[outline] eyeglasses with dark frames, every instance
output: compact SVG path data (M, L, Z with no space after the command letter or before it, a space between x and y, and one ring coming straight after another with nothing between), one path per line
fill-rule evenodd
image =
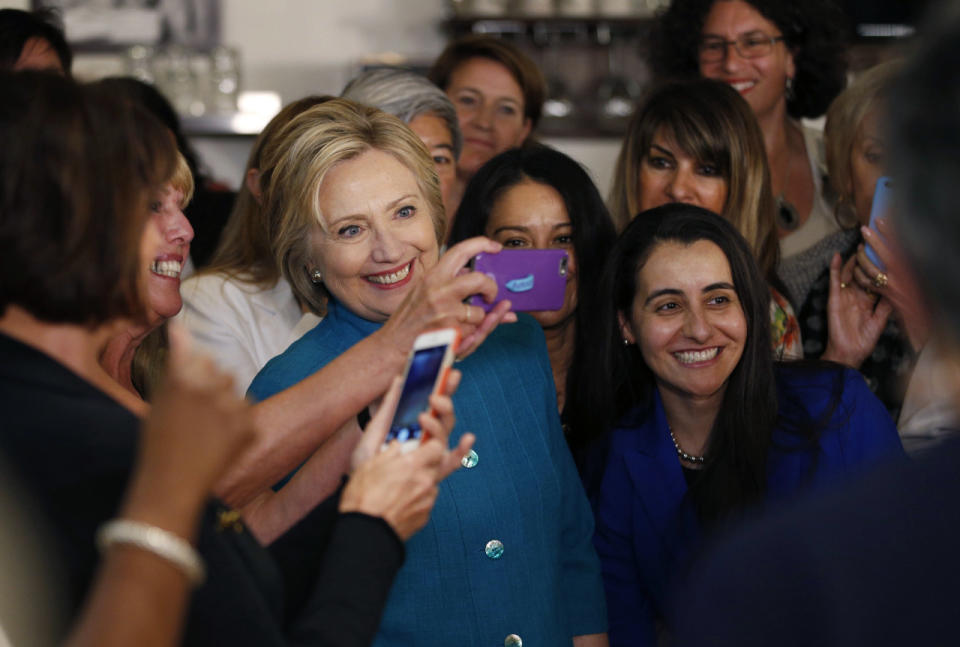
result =
M726 58L729 45L733 46L741 58L748 59L763 57L769 55L773 50L774 44L786 39L782 36L769 36L761 32L754 32L742 36L735 40L729 41L719 37L706 37L701 39L698 49L699 58L701 62L708 63L719 62Z

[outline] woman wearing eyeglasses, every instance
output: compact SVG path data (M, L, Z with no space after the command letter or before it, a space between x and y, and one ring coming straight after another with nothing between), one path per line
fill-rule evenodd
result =
M795 306L803 302L809 287L823 268L827 267L833 252L848 242L833 217L832 208L822 191L823 164L820 134L802 127L799 118L820 116L845 85L843 16L832 0L809 0L799 3L788 0L674 0L655 30L654 67L659 75L670 77L704 76L728 83L746 99L757 118L763 134L771 175L782 258L779 272Z

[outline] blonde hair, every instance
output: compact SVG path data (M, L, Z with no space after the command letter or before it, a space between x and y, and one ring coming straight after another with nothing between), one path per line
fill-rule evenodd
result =
M833 102L827 111L824 136L829 188L835 197L835 214L841 226L849 227L859 224L855 212L852 218L843 217L843 212L853 210L853 198L851 194L852 174L850 159L862 121L882 98L886 89L903 65L902 61L895 60L879 64L861 73Z
M278 224L272 220L263 211L260 203L248 187L246 177L251 169L259 172L258 183L262 192L272 171L265 159L276 159L277 134L294 118L306 110L330 100L331 96L317 96L311 95L288 104L268 123L253 144L232 212L221 235L220 241L208 265L199 274L223 273L236 280L244 281L263 288L273 287L282 274L280 267L276 265L272 251L272 243Z
M748 105L737 92L725 84L706 79L668 83L653 90L630 122L617 162L609 200L610 212L621 231L639 212L641 198L639 182L641 166L658 131L673 141L682 151L701 162L708 162L716 167L727 184L727 198L721 215L733 224L749 245L764 275L769 279L775 270L779 252L775 220L775 206L763 138L755 117Z
M322 223L318 200L320 188L328 172L339 163L355 158L369 150L378 150L390 154L413 173L428 208L438 244L444 240L446 226L439 181L432 158L420 138L397 118L384 112L343 99L335 99L307 110L288 123L277 136L270 158L264 150L264 162L273 169L268 178L262 178L264 191L262 201L265 215L278 226L272 242L273 257L298 298L318 314L324 313L328 296L323 287L313 283L307 271L311 258L310 240L313 227Z
M183 194L183 198L178 206L182 209L186 207L192 199L195 188L193 175L185 157L179 152L177 152L177 157L173 173L169 181L172 186Z

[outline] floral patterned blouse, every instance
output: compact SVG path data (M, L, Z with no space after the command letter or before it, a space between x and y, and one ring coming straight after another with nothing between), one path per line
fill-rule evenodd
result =
M803 358L803 347L799 322L789 301L778 291L771 286L770 314L771 336L775 360L791 360Z

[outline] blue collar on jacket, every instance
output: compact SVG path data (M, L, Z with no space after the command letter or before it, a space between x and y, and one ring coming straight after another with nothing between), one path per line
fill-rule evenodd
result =
M365 319L354 313L335 299L331 297L328 301L326 319L330 319L330 325L337 324L351 328L357 333L357 339L365 338L382 327L383 323L379 322L375 322Z

